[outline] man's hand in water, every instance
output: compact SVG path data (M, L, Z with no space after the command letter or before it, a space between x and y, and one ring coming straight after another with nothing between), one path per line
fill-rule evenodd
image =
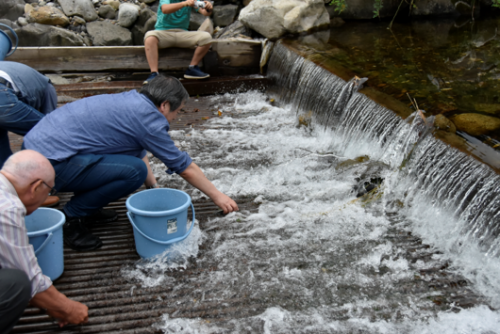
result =
M239 209L236 203L236 202L226 195L222 193L220 193L212 199L215 204L222 209L224 214L226 214L230 213L234 211L239 211Z
M224 214L239 210L236 202L226 195L218 190L206 177L199 167L193 162L182 172L178 174L185 179L185 180L211 198L214 203L223 210Z

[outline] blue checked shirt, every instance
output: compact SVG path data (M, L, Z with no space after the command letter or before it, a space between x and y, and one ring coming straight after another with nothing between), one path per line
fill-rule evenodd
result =
M82 99L65 105L55 110L43 118L24 138L25 148L34 150L39 152L49 159L57 161L62 161L79 154L122 154L143 158L148 150L168 167L167 173L181 173L190 165L192 161L188 154L179 150L176 146L168 133L170 126L167 120L149 99L135 90L117 94L99 95Z

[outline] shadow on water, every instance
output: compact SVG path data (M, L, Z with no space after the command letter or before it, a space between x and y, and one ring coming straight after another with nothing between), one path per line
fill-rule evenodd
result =
M419 107L434 115L442 114L449 118L457 114L472 113L500 117L500 111L500 31L500 17L491 17L473 21L468 18L453 18L430 20L416 20L406 23L395 23L392 30L387 29L389 22L348 22L340 27L292 40L286 40L286 44L296 49L305 57L328 68L345 80L355 75L369 78L367 85L393 97L407 105L411 105L407 95L417 100ZM500 129L487 133L495 139L500 140Z

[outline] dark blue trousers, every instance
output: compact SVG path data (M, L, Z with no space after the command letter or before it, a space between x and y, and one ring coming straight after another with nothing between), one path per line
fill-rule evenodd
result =
M137 157L125 155L101 155L87 154L85 155L76 155L66 160L59 162L51 160L56 173L56 180L54 188L58 191L70 192L74 192L74 195L69 202L65 205L64 210L69 217L82 217L90 215L107 204L128 195L139 188L145 182L147 175L147 167L143 160Z
M8 131L24 136L32 128L47 114L57 108L57 97L55 89L51 84L47 84L44 99L39 111L19 99L14 90L0 83L0 169L12 152L10 146L8 135Z

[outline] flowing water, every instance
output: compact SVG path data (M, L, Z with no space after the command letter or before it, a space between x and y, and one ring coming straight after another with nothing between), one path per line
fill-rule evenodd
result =
M358 76L370 78L367 84L408 104L407 92L417 100L421 108L433 114L444 114L448 116L460 113L480 113L486 115L500 115L499 93L500 89L500 34L500 18L493 16L485 18L473 20L468 17L412 20L396 23L390 31L387 21L360 22L356 21L348 22L340 27L299 38L287 40L287 44L293 45L305 56L326 64L330 62L338 63Z
M188 292L185 298L195 302L229 305L236 301L245 303L246 312L237 318L212 320L180 318L166 313L155 328L170 333L500 333L500 299L499 176L486 166L429 135L432 118L423 119L417 112L405 121L373 102L327 71L278 44L273 51L268 74L277 84L266 93L254 92L213 97L210 104L224 116L211 119L203 130L172 131L171 135L181 149L186 151L220 190L234 198L251 198L258 207L256 211L242 211L213 219L192 234L176 251L182 255L173 261L161 259L124 270L126 276L144 286L169 284L169 270L197 266L214 268L174 288ZM165 167L156 160L152 168L161 183L185 189L195 200L204 196L188 186L179 177L164 174Z

